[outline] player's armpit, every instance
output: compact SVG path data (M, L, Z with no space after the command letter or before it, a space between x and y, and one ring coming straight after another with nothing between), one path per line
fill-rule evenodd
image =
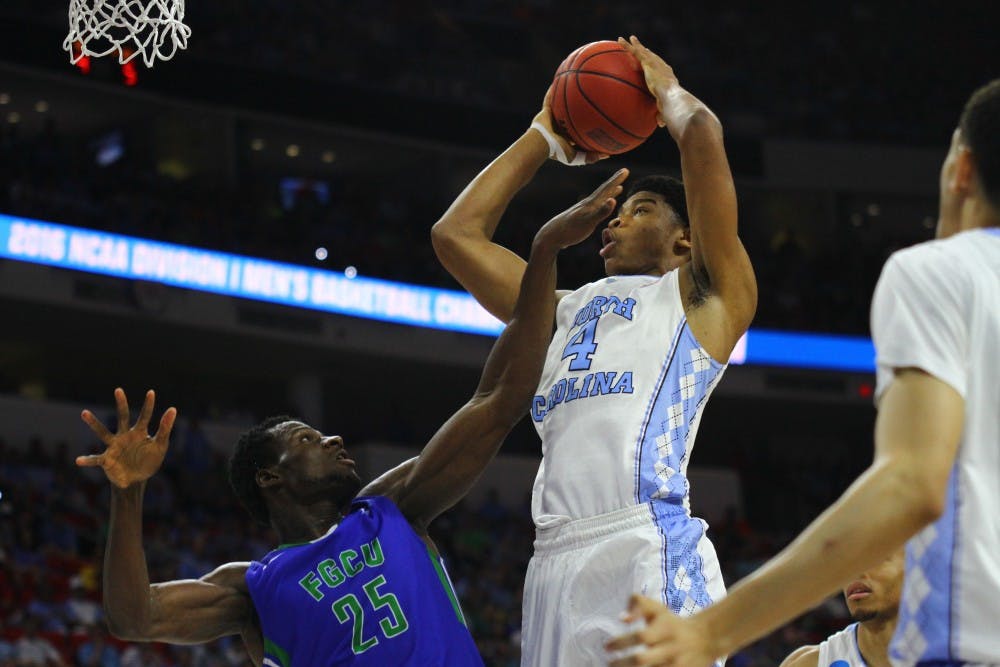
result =
M819 655L819 648L815 645L807 645L799 648L794 651L781 663L779 667L818 667Z
M119 638L132 641L159 641L180 644L194 644L210 641L226 635L241 634L252 619L254 610L244 579L249 563L229 563L196 580L180 580L150 585L150 617L144 628L120 623L109 623L112 633Z

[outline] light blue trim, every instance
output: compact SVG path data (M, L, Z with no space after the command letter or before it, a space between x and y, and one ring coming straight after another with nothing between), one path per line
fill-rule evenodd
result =
M662 597L664 604L676 614L680 613L689 596L697 609L703 609L712 604L713 600L708 591L707 580L704 573L704 564L698 549L699 542L705 535L705 525L701 520L688 516L679 506L663 501L655 501L650 504L659 530L664 539L664 547L662 553L665 581L665 590ZM682 566L686 574L687 582L683 576L679 582L677 575Z
M673 336L669 352L660 370L654 390L651 394L650 400L645 410L638 440L634 449L635 453L635 501L637 505L645 501L640 498L642 489L641 465L643 457L643 444L645 440L649 422L666 377L674 357L680 337L686 324L686 318L682 318Z
M915 536L907 543L905 573L896 631L890 645L890 655L894 660L910 664L921 662L946 662L954 659L955 631L956 588L958 515L957 463L950 473L944 512L940 518ZM911 634L917 631L923 640L916 642ZM911 600L915 597L921 601L913 610ZM926 537L932 529L934 537L928 541ZM917 653L914 646L923 646L923 650Z
M689 437L692 425L698 418L708 395L724 367L713 359L701 348L686 320L682 320L665 368L661 374L655 389L653 401L645 416L636 449L640 458L638 469L637 498L640 503L665 498L673 503L683 503L688 494L688 482L682 471L688 455Z

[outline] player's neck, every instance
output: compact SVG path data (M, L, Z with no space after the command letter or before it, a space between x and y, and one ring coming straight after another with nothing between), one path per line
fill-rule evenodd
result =
M890 667L888 656L888 648L896 627L896 617L886 620L877 618L859 624L857 630L858 647L868 667Z
M327 501L313 506L288 506L272 509L272 525L278 534L280 544L296 544L309 542L325 535L333 525L339 523L343 516L342 509L335 503Z
M1000 226L1000 211L985 200L979 197L968 200L963 209L960 224L960 231L964 231L978 229Z

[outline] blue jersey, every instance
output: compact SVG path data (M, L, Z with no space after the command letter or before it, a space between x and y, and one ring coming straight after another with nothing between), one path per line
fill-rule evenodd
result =
M382 496L355 498L346 517L326 535L309 543L279 547L248 567L246 579L264 637L264 665L271 667L330 667L344 665L445 665L459 667L483 665L440 557L433 554L392 501Z

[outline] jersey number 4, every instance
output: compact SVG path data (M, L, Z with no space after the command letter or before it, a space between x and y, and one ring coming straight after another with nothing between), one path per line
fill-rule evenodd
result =
M386 638L392 638L406 632L409 626L407 619L395 595L391 593L380 593L379 588L387 583L384 575L380 575L363 585L363 589L374 613L387 606L390 617L380 619L379 624L382 634ZM336 617L341 624L352 621L352 650L355 655L360 655L378 644L380 639L376 634L368 638L364 638L364 626L365 608L352 592L340 598L332 604L332 609Z
M586 323L569 341L563 351L561 359L571 358L568 371L576 371L589 370L592 362L592 356L598 346L594 339L597 325L600 319L596 318Z

